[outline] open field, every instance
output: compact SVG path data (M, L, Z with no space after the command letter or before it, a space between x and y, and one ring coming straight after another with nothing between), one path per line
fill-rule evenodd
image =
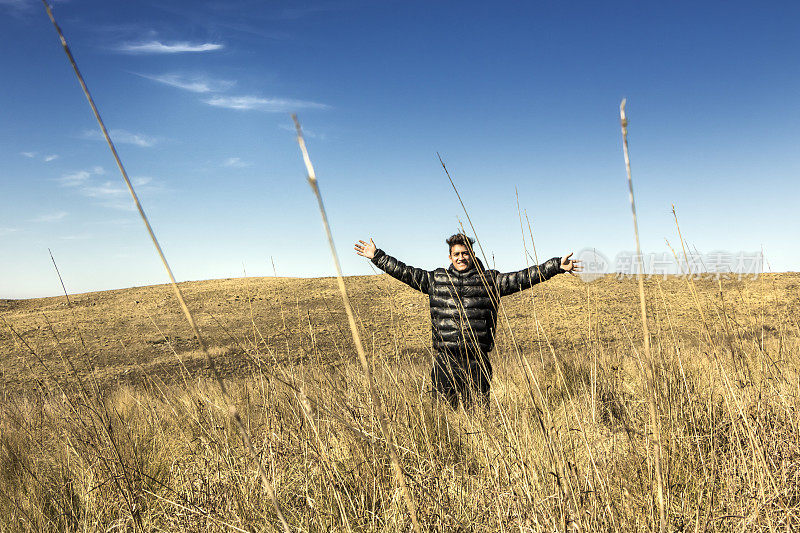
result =
M584 284L566 274L504 300L495 352L492 406L488 412L466 413L433 404L429 389L430 337L427 298L384 275L345 278L398 447L407 483L423 529L449 531L625 531L658 529L654 476L636 280L607 278ZM0 530L90 530L111 528L269 531L281 528L253 464L221 406L220 395L168 285L70 296L29 300L0 300L0 417ZM656 391L662 443L668 524L675 531L786 531L800 529L800 358L800 273L762 274L757 280L661 278L645 280L652 346L659 362ZM335 279L247 278L180 284L236 401L290 526L302 530L409 530L410 520L386 457L385 445L353 347Z

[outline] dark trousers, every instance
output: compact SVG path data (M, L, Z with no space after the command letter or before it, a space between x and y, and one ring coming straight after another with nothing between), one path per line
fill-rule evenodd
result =
M476 404L484 406L489 406L490 383L492 376L492 368L487 353L454 354L446 352L439 352L435 354L431 377L435 391L445 399L453 408L457 408L460 400L466 408Z

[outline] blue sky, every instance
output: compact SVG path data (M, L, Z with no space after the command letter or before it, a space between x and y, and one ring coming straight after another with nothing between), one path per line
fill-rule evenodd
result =
M179 280L272 275L271 257L280 276L329 276L334 272L288 114L297 111L305 128L346 275L372 273L366 261L352 253L353 240L372 236L383 249L413 265L431 269L446 263L444 239L466 221L435 154L442 153L488 252L502 271L526 266L514 191L531 219L539 259L594 247L610 259L634 246L618 119L620 98L628 97L629 137L643 252L664 253L677 241L670 206L675 203L685 238L700 252L764 252L771 271L799 270L800 252L797 248L800 154L800 6L790 2L377 2L355 1L267 2L133 2L73 0L55 3L55 12ZM0 99L0 299L55 295L61 291L46 249L52 249L71 293L165 282L166 278L41 4L32 0L0 0Z

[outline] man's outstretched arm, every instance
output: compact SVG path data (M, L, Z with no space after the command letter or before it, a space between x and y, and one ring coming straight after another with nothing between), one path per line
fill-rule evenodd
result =
M497 285L501 296L512 294L519 291L527 289L540 282L545 281L560 273L565 272L572 274L581 271L582 267L579 260L571 260L570 257L574 254L570 253L565 256L552 258L538 266L536 265L516 272L504 273L499 274L497 278Z
M409 266L393 257L388 255L382 250L377 248L371 238L369 242L361 240L355 244L354 248L357 254L369 259L379 268L390 275L415 289L427 294L430 286L431 272L421 269Z

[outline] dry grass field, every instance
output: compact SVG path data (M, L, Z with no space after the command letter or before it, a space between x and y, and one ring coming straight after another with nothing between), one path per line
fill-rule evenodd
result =
M652 446L636 280L607 277L586 284L566 274L504 300L495 352L492 403L488 411L463 412L435 403L430 395L430 331L426 297L384 275L345 278L421 529L428 531L646 531L659 529ZM75 295L32 300L0 301L0 531L75 531L115 530L276 531L282 527L250 456L221 405L225 404L168 285ZM742 279L649 278L645 283L653 353L659 362L654 387L662 446L667 524L670 531L791 531L800 529L800 324L800 274L785 273ZM230 390L290 528L300 531L408 531L412 522L386 456L387 436L382 433L351 339L335 279L245 278L180 284Z

